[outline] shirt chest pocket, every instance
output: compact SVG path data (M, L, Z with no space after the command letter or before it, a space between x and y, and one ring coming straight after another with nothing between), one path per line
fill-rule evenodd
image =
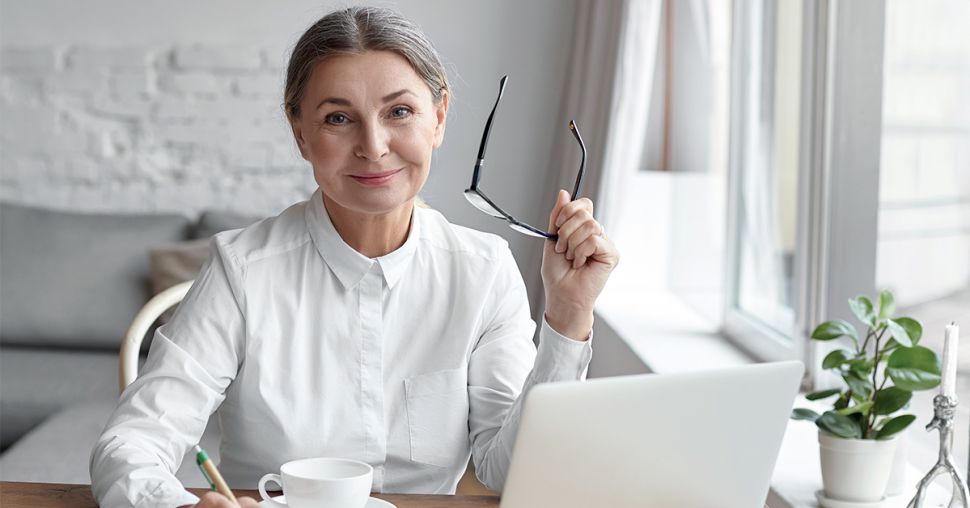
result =
M406 404L412 461L443 467L450 467L468 452L468 416L467 371L463 368L426 373L405 380Z

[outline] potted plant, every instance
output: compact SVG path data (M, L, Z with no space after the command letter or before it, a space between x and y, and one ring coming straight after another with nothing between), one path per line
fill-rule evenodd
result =
M838 348L827 354L822 361L822 368L840 376L844 382L844 387L821 390L805 395L808 400L834 399L831 409L820 414L810 409L796 408L791 415L793 419L813 421L818 426L824 491L826 498L845 501L872 502L881 500L885 494L900 433L916 420L916 415L901 413L908 405L914 391L932 389L940 384L940 362L934 351L918 344L922 334L922 326L917 320L907 317L894 317L895 303L891 292L882 290L876 304L866 296L853 297L848 303L854 315L865 327L865 334L861 336L853 325L843 320L826 321L817 326L811 334L812 339L822 341L842 340L848 348Z

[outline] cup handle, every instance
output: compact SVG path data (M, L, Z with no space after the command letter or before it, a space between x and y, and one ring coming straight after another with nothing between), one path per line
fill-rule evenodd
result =
M263 476L258 483L258 489L264 503L267 503L275 507L282 508L288 508L288 504L278 502L272 499L272 497L266 491L265 487L268 482L273 482L282 487L282 483L280 475L272 473Z

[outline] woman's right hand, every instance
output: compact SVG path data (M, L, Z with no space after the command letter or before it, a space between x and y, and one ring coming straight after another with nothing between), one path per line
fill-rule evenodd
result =
M239 505L233 504L231 500L219 493L214 491L210 491L203 495L198 503L194 505L186 505L179 508L259 508L259 504L255 499L248 497L241 497L237 498Z

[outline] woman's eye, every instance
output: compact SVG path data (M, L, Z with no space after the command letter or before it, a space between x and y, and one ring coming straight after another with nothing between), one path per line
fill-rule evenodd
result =
M341 125L345 124L350 120L347 116L341 113L332 113L334 114L327 115L326 119L327 123L334 125Z
M406 118L411 115L412 111L408 108L403 106L399 106L391 109L391 114L392 118L396 118L398 119L402 118Z

